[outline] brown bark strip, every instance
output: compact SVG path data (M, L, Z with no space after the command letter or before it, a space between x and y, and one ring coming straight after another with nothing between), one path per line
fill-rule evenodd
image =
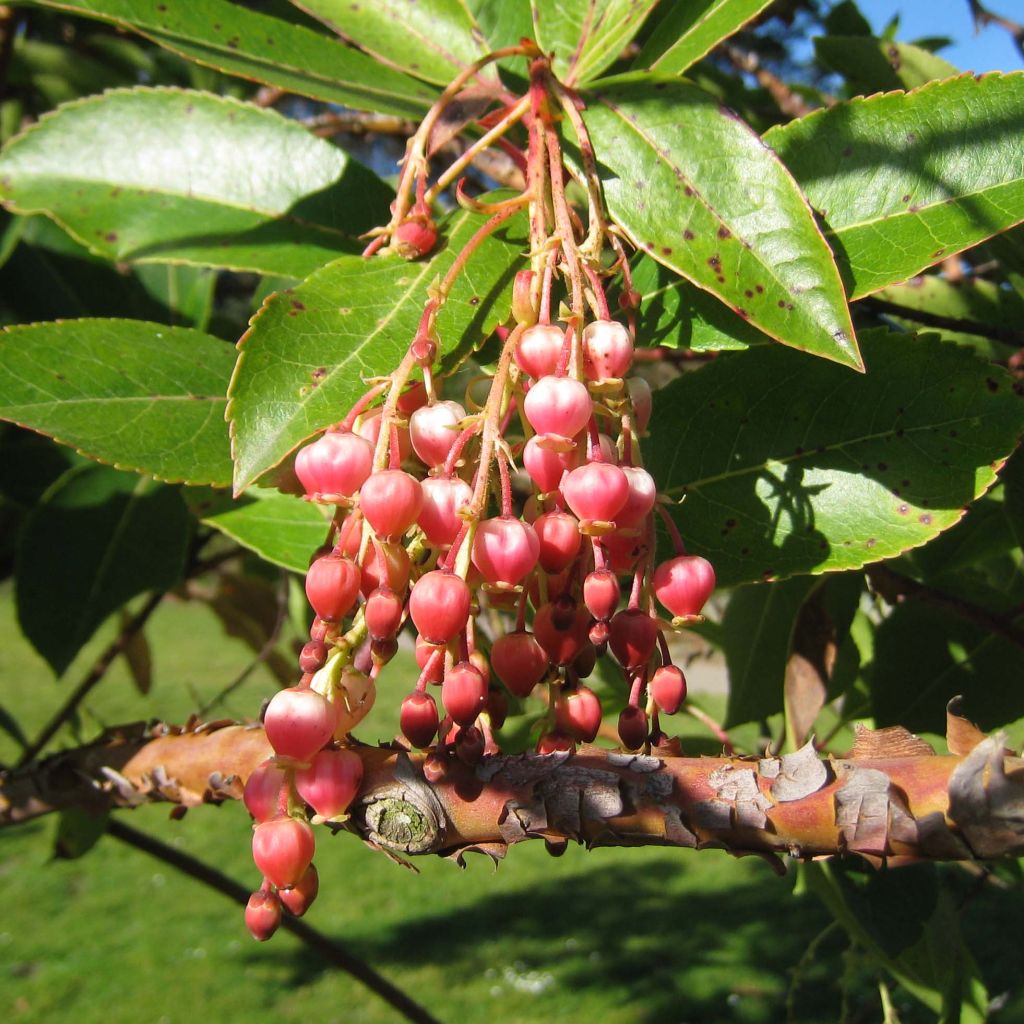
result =
M373 844L403 854L443 853L458 858L470 849L500 858L511 843L540 837L555 849L570 840L588 845L658 845L725 848L736 854L821 856L852 851L875 857L945 859L988 858L1024 854L1024 760L1006 755L1002 734L981 740L965 757L933 754L892 733L858 743L872 755L822 759L810 745L780 758L682 757L663 751L637 756L587 746L575 755L499 755L472 767L453 760L440 780L429 784L421 772L421 757L395 748L359 746L365 769L364 785L348 827ZM109 732L94 743L0 775L0 824L15 824L67 806L128 807L159 800L188 807L240 797L245 778L271 751L260 726L194 722L182 729L136 725Z

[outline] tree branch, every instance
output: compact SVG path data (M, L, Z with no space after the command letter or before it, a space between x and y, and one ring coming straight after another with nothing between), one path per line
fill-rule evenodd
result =
M356 746L364 764L364 783L346 828L373 844L406 854L442 853L459 859L469 849L502 858L510 844L537 837L557 846L572 840L591 846L656 845L726 848L735 854L814 856L851 851L878 858L972 859L1024 854L1024 760L1006 756L1002 735L985 739L962 719L952 718L950 747L966 756L939 755L904 730L861 731L850 757L821 759L810 744L782 758L686 758L665 747L646 757L584 746L575 756L530 754L487 757L475 768L452 759L440 777L428 783L422 771L422 756L391 747ZM158 800L189 806L239 797L248 774L272 752L261 727L217 722L183 728L131 726L109 733L94 743L0 775L0 825L22 822L66 806L125 807Z
M992 612L896 572L883 564L879 563L866 567L865 571L874 589L893 606L906 597L918 598L932 605L949 611L995 634L1024 649L1024 630L1014 622L1014 618Z
M858 302L876 312L915 321L922 324L975 335L1018 347L1024 345L1024 331L1011 326L1000 326L971 320L945 316L922 310L914 309L872 296L868 296Z
M351 975L397 1010L404 1018L417 1024L438 1024L437 1020L421 1006L342 945L332 940L303 921L287 913L281 919L281 928L293 934L308 947L315 950L329 963ZM163 862L224 895L245 908L250 894L246 888L210 865L122 822L111 820L107 828L108 835Z
M1024 25L1006 17L986 9L979 0L967 0L975 25L975 30L979 31L991 24L998 25L1010 34L1020 52L1024 57Z

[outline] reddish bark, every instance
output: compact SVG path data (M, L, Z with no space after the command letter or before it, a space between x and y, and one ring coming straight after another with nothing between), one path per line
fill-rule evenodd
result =
M783 758L687 758L663 749L644 757L587 746L574 756L528 754L490 757L474 768L451 759L440 778L428 783L421 770L422 756L391 748L358 746L366 777L348 827L371 842L406 854L441 853L458 856L470 848L498 857L514 842L537 837L557 847L572 839L590 845L666 845L725 848L737 854L790 854L807 857L854 851L870 857L950 859L1018 855L1024 851L1024 761L1007 755L999 736L986 739L959 719L951 719L950 742L960 755L941 755L903 730L863 731L848 758L821 758L810 745ZM188 806L239 798L245 778L271 752L261 727L213 723L186 729L129 727L106 734L97 742L0 775L0 824L15 824L66 806L125 807L158 800Z

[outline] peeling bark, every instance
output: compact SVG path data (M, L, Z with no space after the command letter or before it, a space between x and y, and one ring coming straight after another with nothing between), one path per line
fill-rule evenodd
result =
M683 757L663 750L640 756L584 746L576 755L495 755L473 768L453 760L440 780L428 782L421 771L422 757L397 748L357 746L365 767L364 786L346 826L372 845L404 855L443 853L461 862L466 852L482 852L498 860L513 843L540 837L557 853L570 840L588 845L657 845L724 848L735 854L822 856L851 851L875 858L968 859L1024 854L1024 761L1006 754L1003 735L982 739L963 756L937 755L901 729L870 734L862 733L850 758L821 758L810 744L781 758ZM246 777L271 751L260 726L217 722L179 727L132 725L106 733L98 741L0 775L0 825L16 824L65 807L116 808L161 801L185 807L239 798Z

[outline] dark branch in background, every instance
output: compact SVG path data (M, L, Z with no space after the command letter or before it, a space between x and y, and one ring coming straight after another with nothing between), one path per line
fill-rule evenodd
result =
M1024 57L1024 25L1006 17L986 9L979 0L967 0L974 22L975 30L979 31L989 25L994 24L1002 28L1010 34L1020 52Z
M638 347L634 353L634 362L674 362L678 363L695 362L705 362L717 358L719 351L700 351L687 348L675 348L664 346L655 346L651 347Z
M1007 616L992 612L971 603L955 597L896 572L882 564L870 565L865 570L873 588L893 606L906 598L920 599L936 607L945 609L995 634L1024 649L1024 628L1016 624L1016 615Z
M1024 345L1024 330L1011 327L986 324L971 320L945 316L925 311L905 307L870 295L858 303L876 312L915 321L925 325L976 335L1017 347Z
M383 999L407 1020L419 1024L440 1024L430 1013L347 949L299 919L285 913L280 927L296 936L304 945L320 954L327 962L349 974ZM208 864L120 821L110 820L106 829L110 836L167 864L245 907L250 894L246 888Z
M34 760L50 740L73 715L83 700L103 678L116 657L124 652L133 638L138 634L165 596L164 592L156 592L150 596L140 610L130 618L118 635L99 656L82 680L32 742L23 750L16 767L22 767Z
M742 50L734 46L728 46L725 51L732 65L742 73L751 74L762 88L766 90L780 111L790 117L802 117L815 109L776 75L762 65L758 56L754 53Z

